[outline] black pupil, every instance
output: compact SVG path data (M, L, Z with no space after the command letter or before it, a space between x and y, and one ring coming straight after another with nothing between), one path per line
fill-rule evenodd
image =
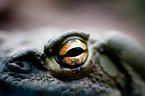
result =
M85 51L80 47L76 47L71 49L67 52L66 53L64 56L67 57L74 57L79 55L83 53Z

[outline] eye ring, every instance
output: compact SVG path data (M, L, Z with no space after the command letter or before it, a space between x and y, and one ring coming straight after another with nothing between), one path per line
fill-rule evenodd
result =
M50 74L57 78L62 79L68 80L73 79L78 79L85 76L89 73L92 68L94 64L92 61L93 51L92 45L90 41L90 40L87 39L81 36L87 36L88 39L89 34L81 32L74 32L74 34L71 30L71 32L67 32L63 34L63 37L66 36L68 37L66 38L67 37L63 38L62 37L55 39L51 39L49 40L49 44L46 44L44 47L44 51L46 55L45 64L44 66L48 69ZM80 55L85 52L87 52L89 53L86 57L85 61L82 63L75 65L76 66L65 64L68 66L64 66L62 62L60 62L59 55L59 51L65 43L71 40L72 40L76 39L84 43L86 47L87 51L85 51L85 48L84 48L79 47L78 49L78 46L73 47L69 46L71 47L71 51L74 50L80 50L78 51L82 50L83 51L78 54L72 55L69 54L69 51L68 49L64 54L60 54L60 55L64 55L67 51L68 53L65 57L70 56L75 57L76 55L76 57ZM50 53L49 51L51 48L52 52ZM60 36L62 36L61 34Z

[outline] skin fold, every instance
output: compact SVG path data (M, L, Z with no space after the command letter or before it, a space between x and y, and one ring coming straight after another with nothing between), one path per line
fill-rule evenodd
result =
M141 46L129 37L124 35L120 33L114 33L102 34L100 38L91 38L89 34L85 32L81 32L76 30L72 30L63 33L56 37L50 39L43 45L45 49L41 50L38 48L28 48L21 50L10 56L1 56L0 61L0 93L3 96L64 96L77 96L75 95L82 96L144 96L145 92L144 93L145 84L144 79L145 81L145 72L144 74L145 66L145 52ZM62 56L59 53L61 48L67 54ZM67 63L64 64L65 60L68 60ZM82 53L85 57L85 61L83 57ZM81 59L84 61L80 63ZM75 42L80 42L79 44ZM72 65L69 63L71 61ZM83 45L80 44L83 43Z

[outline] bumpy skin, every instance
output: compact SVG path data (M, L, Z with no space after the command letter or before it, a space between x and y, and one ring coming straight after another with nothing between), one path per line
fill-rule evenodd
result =
M0 92L1 96L78 96L136 96L144 96L145 82L144 83L145 77L145 72L144 74L145 66L145 53L143 49L134 41L127 37L121 34L117 33L110 33L103 36L101 40L96 38L89 38L89 35L83 32L74 31L70 31L63 34L56 38L52 38L44 47L44 52L36 49L32 49L28 48L29 49L22 50L15 54L9 57L1 57L0 66ZM57 70L51 70L56 67L47 66L52 57L54 57L59 50L59 46L69 37L77 37L85 39L87 44L90 49L88 53L91 54L91 58L88 58L90 62L89 61L91 67L87 67L89 71L85 70L85 71L78 66L78 68L71 69L75 73L70 73L65 70L64 77L62 73L54 72ZM52 64L56 64L58 62L53 62ZM68 73L71 76L67 76ZM86 72L87 74L83 73Z

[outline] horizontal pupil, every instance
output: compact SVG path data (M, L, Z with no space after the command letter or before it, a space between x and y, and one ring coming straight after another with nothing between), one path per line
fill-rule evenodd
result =
M80 47L77 47L73 48L66 52L66 54L62 57L74 57L79 55L83 53L85 51Z

